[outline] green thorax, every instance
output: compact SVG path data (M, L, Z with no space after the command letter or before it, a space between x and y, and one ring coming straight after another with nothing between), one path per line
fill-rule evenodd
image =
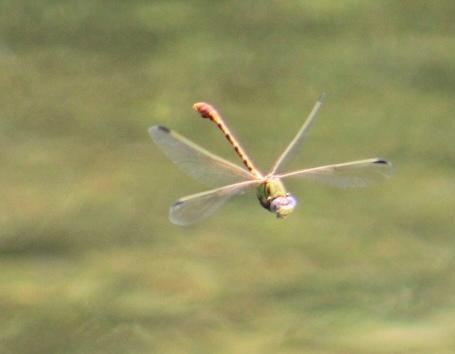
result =
M286 190L283 184L279 178L275 178L268 179L257 187L257 196L259 200L261 205L268 210L270 210L270 204L272 200L278 197L285 197L287 194Z

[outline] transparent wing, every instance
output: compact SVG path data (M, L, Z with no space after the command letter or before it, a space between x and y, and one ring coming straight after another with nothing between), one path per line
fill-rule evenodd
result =
M354 187L363 187L369 184L380 181L386 178L390 177L392 170L391 163L385 160L376 158L361 160L324 166L296 171L279 175L276 177L285 178L294 176L297 177L303 177L307 178L330 185L343 188Z
M294 138L281 155L276 162L270 174L272 175L278 173L276 172L282 171L289 162L298 152L302 144L322 105L325 94L322 94L314 106L308 117Z
M199 193L184 197L175 202L170 209L169 218L172 223L180 225L186 225L194 223L202 219L207 217L213 213L229 199L234 196L241 193L246 189L256 185L260 181L246 181Z
M175 132L163 126L154 126L149 129L149 133L153 140L166 155L180 168L190 176L210 186L217 186L242 181L255 179L255 176L242 168L218 156L211 153Z

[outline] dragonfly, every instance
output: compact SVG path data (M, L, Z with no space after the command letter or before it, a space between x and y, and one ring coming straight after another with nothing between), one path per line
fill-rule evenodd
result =
M363 187L373 182L379 181L391 176L391 162L381 158L371 158L296 170L286 173L286 167L293 158L298 154L310 128L313 124L323 103L324 93L318 99L304 123L282 154L278 158L269 173L264 174L257 168L228 127L225 121L218 111L210 104L203 102L196 103L192 106L202 117L214 123L223 134L242 162L244 168L210 152L167 127L156 125L149 128L149 134L158 147L179 167L190 176L212 187L212 189L180 198L170 207L169 218L172 223L180 225L188 225L201 220L211 215L227 201L236 195L243 194L246 190L256 188L256 194L261 206L275 215L278 219L283 219L293 212L297 205L297 199L285 188L283 180L290 178L304 178L342 188L351 187Z

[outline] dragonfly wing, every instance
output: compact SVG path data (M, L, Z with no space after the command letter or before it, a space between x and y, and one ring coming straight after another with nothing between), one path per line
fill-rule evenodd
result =
M321 107L323 102L324 94L322 94L314 106L308 117L294 138L281 155L276 162L270 174L275 174L283 169L289 162L298 152L307 135L307 134L317 115Z
M209 216L225 203L230 198L243 192L247 189L259 183L259 181L246 181L199 193L184 197L175 202L170 209L169 218L172 223L180 225L189 225Z
M149 133L153 140L166 155L179 167L190 176L205 183L210 186L217 186L242 181L255 179L254 175L242 168L218 156L211 153L175 132L163 126L154 126L149 129Z
M381 181L385 178L390 177L392 170L391 163L385 160L377 158L373 158L371 159L361 160L324 166L296 171L279 175L276 177L285 178L294 176L297 177L303 177L307 178L330 185L343 188L356 187L363 187L370 184Z

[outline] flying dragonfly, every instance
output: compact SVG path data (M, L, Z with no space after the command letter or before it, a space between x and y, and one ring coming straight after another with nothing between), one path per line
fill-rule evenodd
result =
M262 207L275 214L277 218L285 218L294 210L297 204L296 198L287 191L282 180L293 177L303 177L341 188L352 187L363 187L370 183L391 176L391 163L381 158L372 158L285 172L285 168L289 162L298 152L323 103L323 95L321 95L304 123L291 142L277 160L269 173L263 174L258 170L227 126L224 120L217 110L209 104L204 102L197 103L192 106L200 115L214 123L223 134L242 162L245 169L206 150L177 133L163 126L157 125L148 129L151 137L161 150L180 168L189 175L216 188L181 198L172 205L169 212L170 221L175 224L184 225L191 224L209 216L233 196L241 194L248 189L256 188L257 197Z

